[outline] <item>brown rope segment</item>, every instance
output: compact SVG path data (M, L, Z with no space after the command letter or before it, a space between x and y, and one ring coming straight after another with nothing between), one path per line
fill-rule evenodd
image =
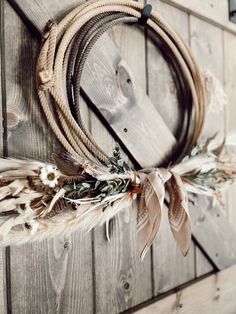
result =
M80 112L80 86L83 68L91 49L103 33L115 25L125 23L138 23L142 14L144 6L138 2L122 0L92 0L78 7L66 16L58 25L52 24L48 32L44 37L44 42L38 60L37 71L38 93L41 104L49 123L58 139L67 151L82 164L87 160L97 163L101 162L107 164L109 163L109 158L96 143L83 124ZM205 109L203 84L199 69L189 49L178 35L156 12L152 12L150 17L147 21L147 26L152 32L164 45L179 79L182 92L186 93L182 98L188 114L186 125L186 131L182 138L181 157L197 142L203 125L204 113Z

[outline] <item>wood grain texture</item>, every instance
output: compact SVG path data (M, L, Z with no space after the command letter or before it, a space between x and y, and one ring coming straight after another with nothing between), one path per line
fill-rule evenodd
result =
M122 58L118 50L114 45L109 36L104 35L94 47L88 58L83 72L81 85L86 93L106 120L115 133L134 159L144 167L156 166L165 162L170 158L172 151L176 146L176 142L174 137L167 126L167 124L155 108L146 94L145 89L141 88L137 82L137 75L134 75L127 64ZM136 59L138 63L142 62L140 53L140 58ZM142 152L149 151L148 156Z
M4 132L3 125L3 112L2 108L5 107L5 69L4 65L5 57L5 46L3 33L4 25L4 13L3 15L4 7L4 3L0 2L0 23L1 29L0 27L1 37L0 42L1 46L0 51L0 155L2 158L4 152L3 145L4 134L2 133ZM0 313L6 313L7 309L7 288L6 284L7 280L6 275L6 252L4 248L0 248Z
M16 10L23 18L27 24L28 28L32 26L33 30L43 34L45 30L45 27L50 19L51 20L58 22L68 13L73 9L84 1L79 0L59 1L55 0L51 1L43 0L34 0L32 6L32 1L28 0L7 0Z
M189 251L187 256L184 257L177 246L172 234L169 224L168 219L168 209L164 206L162 221L158 236L155 241L153 245L153 264L154 296L164 293L174 288L195 278L195 268L194 249L194 245L192 244Z
M153 264L154 296L169 290L194 278L195 274L194 245L192 244L191 248L186 258L181 255L179 248L177 247L170 229L167 215L168 209L165 207L159 234L153 246ZM181 107L178 103L175 84L171 75L170 69L155 45L150 40L147 47L148 73L148 90L150 98L153 102L171 131L175 136L181 124ZM188 16L184 13L162 2L154 0L150 2L155 10L173 26L176 31L188 42Z
M228 0L210 0L202 2L202 0L192 0L190 3L189 0L159 0L171 5L175 6L181 10L206 20L209 23L215 24L220 28L226 29L231 32L236 33L236 25L229 21L228 12ZM70 4L66 1L62 1L58 3L57 7L54 6L53 1L41 0L34 0L34 9L30 4L30 0L7 0L10 2L24 9L24 13L25 11L30 18L30 19L36 27L38 31L42 32L43 31L48 20L53 19L59 21L63 17L64 13L68 12L77 5L78 5L78 1L74 0L70 0Z
M196 273L196 277L198 278L202 276L215 270L215 268L213 264L205 257L205 255L200 248L196 245L195 248L195 255Z
M127 208L111 222L111 241L109 244L105 239L104 233L100 228L96 230L94 238L95 244L95 259L96 303L96 313L118 313L152 298L151 264L151 256L149 251L143 263L141 263L138 255L138 251L136 235L136 221L137 209L135 203L133 208ZM122 56L127 63L141 87L145 89L146 84L145 71L145 43L143 33L132 27L126 26L116 27L111 34L120 51ZM111 152L114 141L94 115L91 118L92 133L101 146L108 152Z
M231 314L235 313L236 305L236 301L235 297L236 289L235 283L236 279L236 265L226 270L210 276L186 288L182 289L175 293L152 304L142 309L135 312L137 314L151 314L155 313L162 314L195 314L204 313Z
M228 0L210 0L206 1L198 0L160 0L162 1L175 6L181 10L191 14L204 20L211 24L216 25L217 27L225 29L235 34L236 32L236 25L229 21Z
M92 313L93 309L92 294L93 290L92 275L91 235L81 235L75 234L67 239L58 237L53 240L47 241L37 244L29 244L18 247L11 247L11 279L12 313L31 313L33 308L34 313L77 313L77 311ZM61 151L60 146L56 143L53 135L48 127L40 108L36 95L35 80L34 82L36 58L39 47L38 43L34 41L28 31L12 8L6 3L5 11L6 55L7 108L8 112L18 117L18 123L13 127L8 122L8 144L9 156L22 157L50 160L51 151Z
M191 49L202 71L209 71L223 84L223 64L224 60L223 51L223 34L222 30L203 21L193 16L190 16L190 43ZM217 133L219 141L223 140L225 132L225 110L217 110L217 108L208 108L206 112L205 120L201 138L203 140L208 137L210 137ZM204 259L201 251L196 248L196 276L198 277L212 270L212 265L205 259Z
M172 133L176 136L179 128L182 124L181 117L182 109L177 98L177 91L175 83L171 73L171 69L164 58L163 53L161 53L156 44L152 40L148 40L147 50L148 72L148 93L151 100ZM187 44L189 40L188 27L188 15L160 1L152 0L149 2L158 13L177 31Z
M3 140L4 134L3 136L4 131L3 124L3 114L2 109L4 105L5 107L5 70L3 66L4 66L5 60L5 48L3 32L4 26L4 14L3 16L4 5L2 2L0 5L0 24L1 28L0 30L1 34L0 43L1 41L0 58L0 79L1 77L0 84L0 118L1 116L0 123L0 156L4 155L3 154ZM2 84L4 84L3 88L2 89Z
M224 61L224 78L225 88L229 101L227 109L227 121L226 125L227 129L227 133L236 133L236 127L235 123L236 115L235 105L236 93L235 85L236 75L236 57L235 53L236 45L236 37L228 32L224 32L224 54L225 52ZM227 194L227 207L228 211L227 211L230 224L236 231L236 212L235 208L236 192L236 184L234 183L230 188Z
M213 204L213 200L211 198L203 197L199 198L195 197L192 200L194 204L190 206L191 217L192 225L192 231L199 244L202 248L206 248L205 251L208 255L216 267L221 270L231 266L236 263L236 242L235 244L236 233L230 225L224 210L218 206Z
M224 74L223 69L224 65L223 44L223 31L216 27L208 24L197 18L190 15L190 45L191 49L202 72L208 71L214 75L221 83L223 88L223 76ZM222 111L218 108L212 107L208 107L206 111L205 120L203 129L202 134L202 138L204 138L212 136L216 133L218 133L218 138L223 139L225 132L225 115L224 108Z
M7 302L6 291L7 291L5 271L6 267L5 260L5 249L1 249L0 252L0 313L5 314L3 313L7 313Z

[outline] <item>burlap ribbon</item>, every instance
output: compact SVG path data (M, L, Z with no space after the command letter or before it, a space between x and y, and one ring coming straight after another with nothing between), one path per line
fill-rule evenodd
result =
M140 256L142 261L150 246L151 246L160 226L166 190L169 192L170 199L168 216L170 225L173 235L183 254L186 255L189 249L191 241L191 229L189 217L187 193L181 178L178 174L174 173L169 170L162 168L157 169L153 169L148 173L140 173L143 182L143 186L139 204L137 223L137 229Z

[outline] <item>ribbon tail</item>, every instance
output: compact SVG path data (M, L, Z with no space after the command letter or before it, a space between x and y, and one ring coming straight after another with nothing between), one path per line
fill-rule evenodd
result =
M187 192L186 191L184 185L180 176L174 173L173 172L171 179L169 180L167 185L170 196L169 214L168 212L170 226L174 237L184 256L186 256L189 250L191 242L191 226L189 217Z
M137 234L138 238L139 250L141 260L143 260L146 254L153 242L158 232L160 226L162 214L162 210L164 201L165 189L164 183L170 176L169 172L160 170L156 170L151 173L144 184L143 189L139 203L138 216L138 227Z
M137 233L138 239L140 259L143 260L150 247L152 244L159 229L161 220L162 213L162 209L157 198L154 191L152 190L153 195L151 195L152 201L151 199L152 206L149 202L148 205L145 201L145 196L141 195L139 206Z

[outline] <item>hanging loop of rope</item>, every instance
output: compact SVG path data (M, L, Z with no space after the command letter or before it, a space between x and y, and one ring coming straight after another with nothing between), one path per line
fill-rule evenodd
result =
M80 112L80 93L82 72L89 53L102 34L115 25L129 23L138 25L144 11L144 5L135 1L119 0L92 0L81 5L66 16L58 25L52 23L48 32L44 37L44 40L38 60L37 69L38 95L49 124L60 142L68 152L82 164L87 160L97 163L109 164L109 159L106 154L97 144L84 126ZM150 10L149 15L145 22L145 26L162 42L166 52L172 61L172 65L182 83L183 100L183 107L187 114L185 121L185 129L179 142L182 156L196 143L202 129L205 109L204 90L201 75L197 65L189 49L175 31L161 18L157 12Z

